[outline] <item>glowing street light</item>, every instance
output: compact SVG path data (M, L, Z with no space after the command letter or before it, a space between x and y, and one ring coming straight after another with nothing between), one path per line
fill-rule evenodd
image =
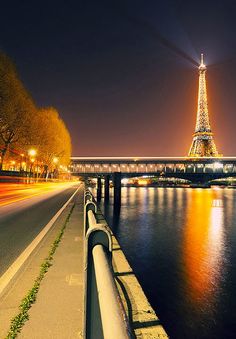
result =
M59 159L56 157L53 158L53 163L56 164L58 163Z
M24 161L25 154L23 153L21 153L20 156L21 157L20 160L20 171L23 171L24 169L25 162Z
M31 162L30 167L30 177L31 175L32 173L33 175L32 168L33 170L33 165L35 161L35 157L37 153L38 152L34 149L30 149L28 152L29 156L31 157L30 162Z
M33 157L36 156L37 153L35 149L30 149L28 152L29 155Z

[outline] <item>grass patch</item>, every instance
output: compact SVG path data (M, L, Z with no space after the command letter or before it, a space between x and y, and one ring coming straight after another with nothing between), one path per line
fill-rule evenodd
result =
M31 307L33 303L35 303L40 286L41 283L50 266L52 266L53 256L60 242L62 237L75 205L73 205L67 217L63 226L55 240L52 245L48 255L44 260L40 267L40 271L39 274L35 280L32 288L28 292L22 301L19 307L19 313L11 320L11 324L10 329L7 335L6 339L13 339L17 337L26 321L29 319L29 314L28 312Z

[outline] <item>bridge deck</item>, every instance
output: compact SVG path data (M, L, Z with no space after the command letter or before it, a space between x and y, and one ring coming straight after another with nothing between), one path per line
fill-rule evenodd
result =
M234 175L236 172L236 157L205 158L207 157L199 158L173 157L71 157L71 172L78 175L101 174L105 175L120 172L131 175L140 174L168 174L172 173L176 176L181 173L185 174L189 173L196 174L206 173Z

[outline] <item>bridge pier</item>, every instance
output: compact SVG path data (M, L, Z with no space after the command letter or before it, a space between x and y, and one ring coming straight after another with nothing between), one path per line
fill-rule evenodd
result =
M97 200L100 201L101 199L102 192L102 188L101 177L98 177L97 180Z
M114 205L120 205L121 203L121 172L115 172L114 175L113 179L114 189Z
M111 176L107 175L105 177L104 187L105 185L105 199L106 201L109 200L109 195L110 181L109 183L110 179L110 177Z

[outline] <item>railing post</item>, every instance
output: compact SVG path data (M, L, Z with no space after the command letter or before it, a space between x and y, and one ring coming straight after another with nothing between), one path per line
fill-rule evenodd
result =
M86 191L84 195L84 234L86 235L89 226L88 219L88 211L92 210L95 214L97 212L97 208L96 204L92 201L93 199L92 194L88 191Z
M84 206L88 201L92 201L93 200L91 192L89 190L85 190L84 197Z

